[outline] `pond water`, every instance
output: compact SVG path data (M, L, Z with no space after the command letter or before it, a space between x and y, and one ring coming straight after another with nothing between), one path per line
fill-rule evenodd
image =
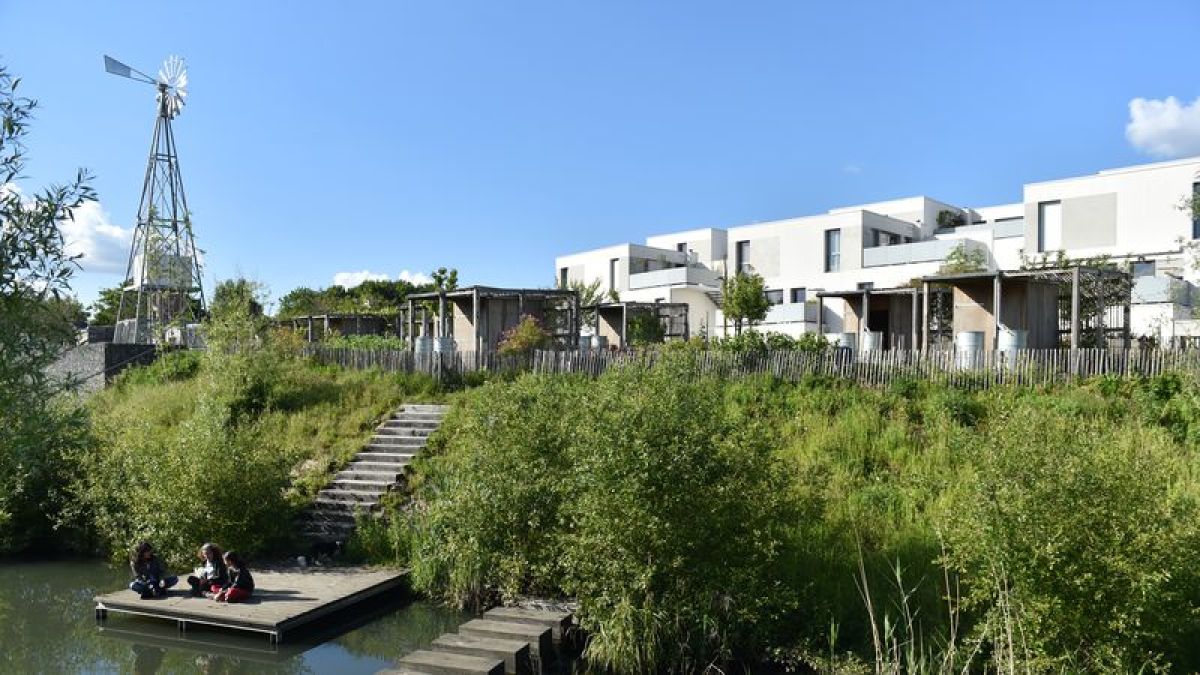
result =
M427 647L439 634L455 631L467 615L419 601L396 600L359 606L320 622L311 630L296 633L278 647L271 647L263 636L192 626L185 637L180 637L173 622L110 614L102 625L95 622L93 596L122 588L130 581L128 568L95 561L51 561L47 562L0 562L0 673L357 673L372 674L391 665L401 656L413 650Z

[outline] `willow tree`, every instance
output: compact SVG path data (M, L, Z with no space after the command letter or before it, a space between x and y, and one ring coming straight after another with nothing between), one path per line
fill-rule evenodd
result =
M24 143L35 101L17 95L19 81L0 65L0 318L0 482L0 553L22 550L48 536L61 502L60 488L65 469L64 452L82 436L82 412L57 396L70 385L52 378L47 371L72 338L72 325L64 319L60 304L70 296L70 281L77 268L76 258L67 253L61 226L84 201L95 199L87 172L80 170L71 182L28 194L17 186L24 166Z

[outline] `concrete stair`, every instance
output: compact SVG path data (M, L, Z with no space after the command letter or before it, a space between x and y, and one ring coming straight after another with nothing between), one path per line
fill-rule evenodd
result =
M429 436L438 428L448 409L447 405L405 404L377 427L367 445L319 492L312 505L303 515L300 525L301 536L312 543L345 541L353 534L357 515L377 513L382 498L390 491L400 488L404 482L406 468L423 449Z
M379 671L387 674L408 673L493 673L484 669L491 662L500 663L502 672L512 675L543 675L555 667L561 670L569 650L566 644L572 619L569 613L550 610L515 608L497 608L486 612L483 618L468 621L461 626L458 633L447 633L434 640L429 650L416 651L400 659L396 670ZM473 666L464 657L483 659ZM474 666L480 670L462 670Z

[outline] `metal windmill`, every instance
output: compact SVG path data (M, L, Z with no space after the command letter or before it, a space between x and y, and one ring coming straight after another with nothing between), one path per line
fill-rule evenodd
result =
M186 98L187 75L183 59L173 55L167 58L155 79L106 55L104 59L106 72L155 86L156 92L157 116L117 318L114 342L133 343L190 342L188 325L201 319L204 309L199 251L196 246L177 156L171 121L182 111Z

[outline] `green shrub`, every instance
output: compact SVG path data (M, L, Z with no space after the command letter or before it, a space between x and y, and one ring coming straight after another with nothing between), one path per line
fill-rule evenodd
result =
M499 344L497 351L501 356L520 355L526 355L537 349L546 348L550 343L550 336L535 317L526 315L521 318L518 324L504 333Z

